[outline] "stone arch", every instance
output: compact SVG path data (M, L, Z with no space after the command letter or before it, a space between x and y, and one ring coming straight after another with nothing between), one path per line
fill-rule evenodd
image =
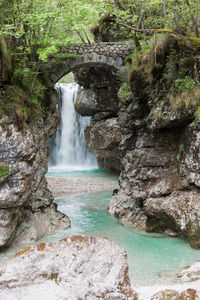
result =
M89 67L110 68L115 72L121 68L125 63L125 58L130 54L133 47L133 44L130 42L107 43L103 42L96 44L75 44L69 47L61 47L60 52L58 56L49 55L49 62L42 67L42 72L46 78L50 79L51 83L54 84L59 81L59 79L78 68L85 67Z

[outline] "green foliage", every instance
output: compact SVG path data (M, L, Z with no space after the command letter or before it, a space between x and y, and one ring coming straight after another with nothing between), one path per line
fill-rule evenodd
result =
M23 130L26 126L26 122L31 122L33 119L34 121L42 117L42 113L43 113L41 106L41 104L38 99L31 96L21 88L15 85L11 86L5 86L4 89L4 96L0 98L0 106L2 109L2 111L12 119L12 121L16 122L19 128Z
M59 285L60 281L60 279L58 279L58 273L52 273L50 279L55 281L55 283Z
M180 144L179 147L179 153L182 153L184 146L184 144Z
M81 2L77 0L25 0L12 0L14 1L1 0L0 7L1 13L0 18L1 20L0 35L5 37L9 45L13 43L15 44L15 48L11 47L11 51L17 53L17 57L27 55L35 59L38 55L42 60L46 59L49 53L57 53L59 46L61 46L80 41L80 37L76 34L89 26L95 24L99 17L99 11L102 6L102 1L91 1L81 0Z
M0 99L0 115L5 111L14 112L18 119L29 120L32 115L37 116L41 115L41 101L44 96L45 89L39 80L41 60L48 62L48 56L51 54L57 58L58 65L62 64L63 58L59 50L59 46L67 46L75 42L80 42L84 33L88 34L89 28L98 22L102 17L110 19L127 30L127 35L130 39L135 41L136 48L127 60L127 66L123 75L139 65L142 76L138 79L152 84L154 79L152 73L158 77L164 67L165 56L159 62L157 59L161 50L155 34L150 33L149 29L156 29L156 32L184 35L187 41L192 40L198 41L199 37L200 9L200 0L187 1L183 0L153 0L147 1L133 0L112 0L108 1L100 0L14 0L0 0L0 51L4 56L0 59L3 64L3 74L6 81L17 87L16 93L6 90L9 101ZM165 69L165 74L158 84L173 83L173 91L171 91L173 97L176 92L180 93L192 91L196 88L196 81L187 72L187 67L183 58L179 58L175 50L171 50L168 60L168 65ZM130 85L127 78L122 80L125 84L121 87L120 98L125 101L130 101L132 97ZM176 103L187 106L188 93L183 96ZM138 52L150 57L143 60L142 67ZM74 54L67 54L68 59L74 58ZM195 106L198 92L195 92ZM178 63L178 68L174 62L174 58ZM200 60L198 54L196 59Z
M121 26L127 28L129 35L135 42L136 47L139 51L143 46L143 42L148 40L154 32L162 33L182 37L182 40L188 41L200 46L200 34L199 30L200 24L200 4L199 0L188 1L182 0L142 0L144 1L138 0L110 0L109 4L105 4L106 9L113 15L117 16L117 23Z
M45 160L44 156L40 155L40 161L41 163L45 161Z
M75 81L74 78L74 74L71 72L59 80L59 83L71 83Z
M10 124L10 122L4 121L3 120L0 124L0 126L4 129L6 129Z
M198 120L200 120L200 105L199 105L196 110L194 114L195 118ZM196 122L196 120L193 121Z
M97 94L94 95L94 100L97 101L99 100L99 95Z
M129 159L132 164L135 160L135 158L134 157L130 157Z
M130 90L128 84L129 83L124 82L120 88L119 93L118 95L121 101L124 102L128 102L132 100L133 99L133 95Z
M9 165L4 163L0 162L0 181L3 176L8 174L10 167Z
M0 62L2 69L1 79L8 84L12 85L19 88L16 93L17 103L14 103L14 96L11 90L12 97L8 92L9 99L12 98L10 103L5 103L5 99L0 99L0 115L2 111L18 111L20 115L27 119L26 115L30 115L30 105L41 111L41 101L44 95L44 87L39 80L41 61L48 62L48 57L51 53L56 56L58 63L62 64L63 59L62 55L59 51L59 46L67 46L75 42L80 42L80 33L84 32L86 40L89 31L88 27L94 25L100 17L100 12L103 13L103 4L101 0L40 0L0 0L0 54L1 52ZM19 104L18 93L20 89L24 94L22 98L26 95L27 100L25 105L21 100L21 104L25 106L20 109ZM65 58L73 58L77 55L69 53L65 54Z
M163 115L161 116L163 120L168 120L169 118L169 116L165 114L161 114Z
M196 83L195 82L191 77L187 76L183 77L185 78L180 79L176 79L174 82L174 87L178 89L178 90L182 92L186 90L191 90L195 88L196 87Z

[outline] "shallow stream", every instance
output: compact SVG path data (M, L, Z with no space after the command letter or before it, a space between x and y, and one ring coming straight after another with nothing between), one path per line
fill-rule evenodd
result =
M54 200L58 205L58 209L69 216L71 223L71 228L66 229L45 237L42 241L49 242L63 238L69 235L74 235L82 234L108 237L115 243L119 245L126 250L128 254L129 274L133 285L137 287L144 285L161 284L166 284L168 279L159 276L163 271L181 268L200 258L200 251L192 249L187 242L178 238L164 237L157 234L150 234L121 225L118 220L107 212L108 203L112 196L112 191L105 191L103 192L95 192L87 194L77 194ZM50 176L84 176L89 181L91 177L96 179L96 185L103 180L117 181L117 177L103 172L94 171L75 172L49 173Z

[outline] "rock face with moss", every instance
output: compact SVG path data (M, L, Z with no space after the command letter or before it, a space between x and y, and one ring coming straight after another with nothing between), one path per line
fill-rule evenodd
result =
M120 191L113 198L109 206L109 211L120 218L122 222L134 227L144 228L148 231L180 236L189 240L191 247L200 248L200 225L199 152L198 148L199 142L199 123L197 117L195 120L195 110L198 111L198 102L195 98L200 89L193 79L186 76L179 81L171 82L165 78L172 70L168 68L172 57L177 60L178 54L186 66L190 57L189 51L182 53L178 46L165 41L157 55L157 64L153 64L151 71L146 78L144 65L140 65L131 73L129 85L134 97L134 104L128 104L119 112L118 123L123 128L125 137L119 145L120 156L123 168L120 177ZM183 84L186 80L189 85L192 81L192 88L184 91ZM176 46L176 55L171 55L171 45ZM159 58L163 63L162 70L158 71ZM175 96L176 84L181 84ZM185 95L192 98L186 104ZM189 68L184 72L193 73ZM177 70L175 77L180 75ZM173 62L170 67L173 68Z
M106 238L79 236L72 236L63 240L49 244L42 243L35 246L25 248L18 252L14 258L7 263L1 268L0 285L0 296L3 300L7 295L11 298L16 296L23 300L28 299L40 300L46 298L54 300L57 299L61 300L90 299L100 299L111 300L115 299L122 300L126 299L133 300L138 299L137 294L131 289L128 273L127 255L126 252Z
M18 239L29 240L36 240L42 237L44 234L49 233L59 228L69 227L69 219L65 216L56 210L56 206L52 203L53 199L52 195L48 189L45 177L47 171L48 161L48 137L54 133L59 116L55 112L55 108L57 97L52 91L49 112L42 118L38 118L36 121L22 124L23 129L19 128L19 124L12 120L13 116L10 117L5 114L0 119L0 208L0 246L7 246L17 234Z
M94 112L90 128L86 129L86 143L90 151L97 154L100 167L105 168L122 169L119 180L120 190L116 191L109 205L109 212L119 218L121 222L132 227L145 229L150 232L155 232L181 236L189 241L191 246L195 248L200 248L200 158L199 144L200 140L199 110L200 80L199 76L200 64L196 53L171 39L163 39L157 45L156 54L152 51L141 54L138 58L138 65L127 66L127 72L131 68L128 83L123 83L120 91L115 90L114 94L118 102L118 109L115 115L115 121L107 114L105 105L105 111L100 114ZM102 90L91 87L96 94L98 92L100 100L103 94ZM114 146L112 153L108 152Z

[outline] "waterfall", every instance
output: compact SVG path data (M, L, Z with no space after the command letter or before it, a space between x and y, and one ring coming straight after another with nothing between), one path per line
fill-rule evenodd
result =
M97 168L95 157L88 152L85 146L84 130L90 123L90 117L83 117L76 113L74 109L74 103L76 99L79 87L77 83L72 83L68 84L57 84L56 86L59 96L59 106L58 108L61 112L61 121L58 129L55 135L49 140L49 145L51 152L49 159L49 170L64 170L68 171L77 170L85 170L95 168Z

